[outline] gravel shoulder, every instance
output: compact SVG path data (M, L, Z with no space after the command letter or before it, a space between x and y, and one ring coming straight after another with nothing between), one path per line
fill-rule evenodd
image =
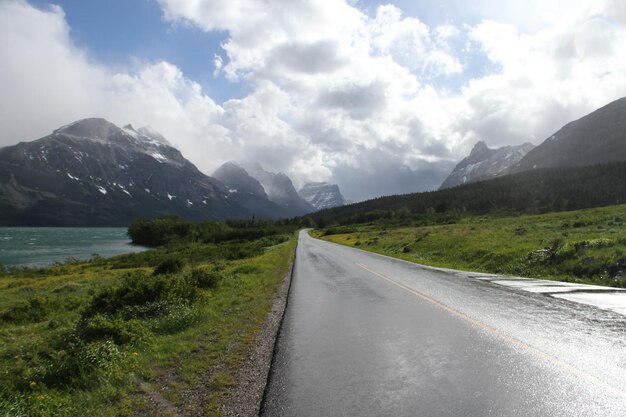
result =
M277 338L287 304L295 260L295 256L292 264L281 285L275 295L272 308L268 314L266 320L256 338L255 346L250 351L245 361L235 374L235 386L227 396L223 398L221 412L224 417L231 417L258 416L262 403L269 375Z

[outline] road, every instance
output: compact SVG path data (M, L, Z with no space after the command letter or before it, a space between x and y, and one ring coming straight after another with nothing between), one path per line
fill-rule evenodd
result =
M287 308L280 333L261 415L268 416L572 416L626 416L626 317L618 313L493 283L468 273L438 270L311 238L306 232L301 232Z

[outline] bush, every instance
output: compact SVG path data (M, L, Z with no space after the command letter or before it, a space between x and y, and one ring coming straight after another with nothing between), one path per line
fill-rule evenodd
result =
M38 297L33 297L25 301L22 301L0 314L0 321L16 324L40 322L46 318L50 311L50 307L47 299L43 297L37 296Z
M155 218L151 220L136 220L128 227L128 233L133 243L148 246L159 246L177 240L185 240L189 238L191 233L193 223L189 221L181 219L175 216L169 216L167 217Z
M69 342L65 350L61 350L54 352L47 365L41 368L41 375L32 375L33 378L43 382L46 386L66 387L70 385L74 388L85 388L97 386L102 378L122 375L129 364L130 358L111 340L100 340L88 343L83 343L74 340Z
M151 320L150 326L153 331L158 334L171 334L179 332L198 322L201 317L199 310L196 306L182 305L172 305L168 313Z
M201 288L207 289L217 287L219 283L223 278L222 274L214 269L210 269L206 267L198 267L192 271L192 279L200 289Z
M158 264L153 273L153 275L157 275L172 274L181 272L185 265L185 263L182 259L178 258L170 258L165 260Z
M142 312L149 316L151 312L158 311L159 303L177 302L191 302L195 300L198 292L197 287L191 278L185 274L175 275L148 275L142 272L135 272L126 275L121 287L113 287L105 289L93 298L91 303L82 316L88 318L98 314L111 315L132 312L139 317Z
M133 345L141 344L147 340L150 334L148 329L138 320L125 320L107 317L102 315L96 315L94 317L80 321L77 327L76 334L81 340L87 343L100 340L111 340L117 345L124 345L128 344Z

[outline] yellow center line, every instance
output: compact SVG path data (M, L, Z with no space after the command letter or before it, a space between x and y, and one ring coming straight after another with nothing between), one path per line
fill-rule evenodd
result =
M610 391L621 397L626 398L626 392L605 382L602 380L584 371L538 349L518 339L514 338L491 326L475 319L460 311L450 307L434 299L422 292L409 286L396 281L378 272L371 269L365 265L356 262L355 265L388 282L415 295L428 302L464 320L465 321L486 331L527 351L528 352L578 376L586 379L597 385Z

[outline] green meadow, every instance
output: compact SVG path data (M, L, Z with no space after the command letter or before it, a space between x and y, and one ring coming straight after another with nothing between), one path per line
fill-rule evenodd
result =
M470 271L483 272L621 287L626 287L626 204L608 207L535 215L503 216L461 216L438 219L439 224L423 225L426 221L420 218L385 222L373 222L362 224L331 227L314 231L313 235L334 242L422 264Z
M294 256L296 238L293 227L285 229L236 237L223 235L221 239L208 239L206 235L173 236L157 249L105 259L98 257L86 262L71 261L44 269L2 269L0 277L0 416L45 416L82 415L105 416L144 415L169 415L167 409L194 407L205 415L219 415L219 406L235 383L234 373L255 341L255 337L272 305L274 294L288 271ZM234 229L220 226L221 230L232 234Z

